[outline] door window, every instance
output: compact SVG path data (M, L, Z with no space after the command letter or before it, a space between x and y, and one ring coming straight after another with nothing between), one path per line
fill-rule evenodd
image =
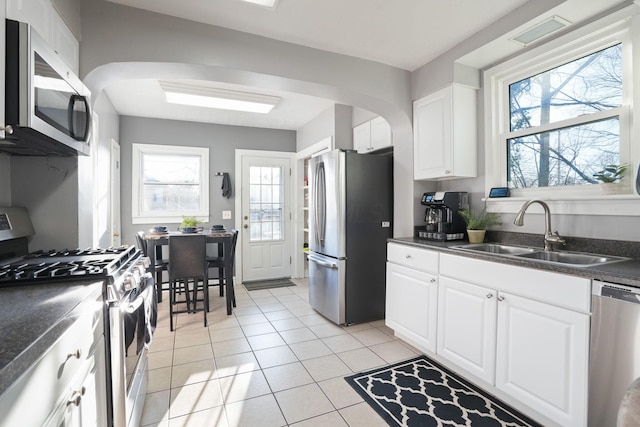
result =
M283 234L284 220L283 216L284 208L284 203L283 198L284 192L283 171L283 167L259 166L250 166L249 174L250 180L250 213L249 218L250 242L262 241L283 240Z

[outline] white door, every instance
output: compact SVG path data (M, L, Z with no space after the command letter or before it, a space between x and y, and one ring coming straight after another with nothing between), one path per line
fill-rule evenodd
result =
M111 225L110 229L111 235L111 245L116 247L121 245L121 228L120 207L121 203L120 198L120 146L115 140L111 139L110 156L111 171L110 194L110 211Z
M290 197L291 169L291 156L287 153L275 153L271 156L242 155L241 224L242 281L251 281L291 277L291 244L292 243Z

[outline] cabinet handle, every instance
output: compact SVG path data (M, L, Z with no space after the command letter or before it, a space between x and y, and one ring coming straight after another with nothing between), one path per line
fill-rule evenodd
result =
M81 349L77 349L76 351L67 355L67 360L71 358L73 358L80 359L82 354Z
M499 295L498 297L498 301L503 301L505 298L503 296Z
M486 293L486 298L490 299L491 297L492 299L493 295L492 293L488 293L487 295Z
M412 257L412 256L408 254L404 257L407 259L413 258Z
M449 170L445 170L445 174L449 174L452 172Z
M78 406L80 405L82 396L85 394L86 390L84 386L79 390L77 390L73 392L71 399L67 401L67 406L74 405L74 406Z
M430 283L435 283L436 281L436 279L435 278L431 278L430 281Z

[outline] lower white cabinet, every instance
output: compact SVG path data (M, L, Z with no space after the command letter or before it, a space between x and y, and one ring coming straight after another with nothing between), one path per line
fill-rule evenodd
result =
M424 351L435 352L436 346L438 290L438 268L439 252L405 245L389 243L387 248L386 296L385 321L387 326L394 330L397 336L409 342L417 348Z
M437 354L447 359L478 377L492 384L495 373L497 302L496 291L446 277L440 277L439 284L438 313L438 337Z
M436 330L438 289L436 276L403 266L387 262L386 325L421 349L436 352Z
M578 302L590 296L590 280L576 277L450 255L441 255L438 298L438 315L437 354L497 388L506 394L563 426L581 427L586 425L588 391L589 318L588 307ZM562 305L576 305L575 309L566 308Z
M589 315L565 309L506 293L499 293L498 309L496 367L496 387L564 426L586 426L586 421L589 342Z

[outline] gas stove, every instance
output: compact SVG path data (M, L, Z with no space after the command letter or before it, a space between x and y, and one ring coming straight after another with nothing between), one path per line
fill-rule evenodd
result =
M53 281L107 278L114 279L125 271L141 257L141 253L134 247L121 246L123 247L41 251L33 252L22 256L7 260L5 264L0 264L0 286L10 286Z

